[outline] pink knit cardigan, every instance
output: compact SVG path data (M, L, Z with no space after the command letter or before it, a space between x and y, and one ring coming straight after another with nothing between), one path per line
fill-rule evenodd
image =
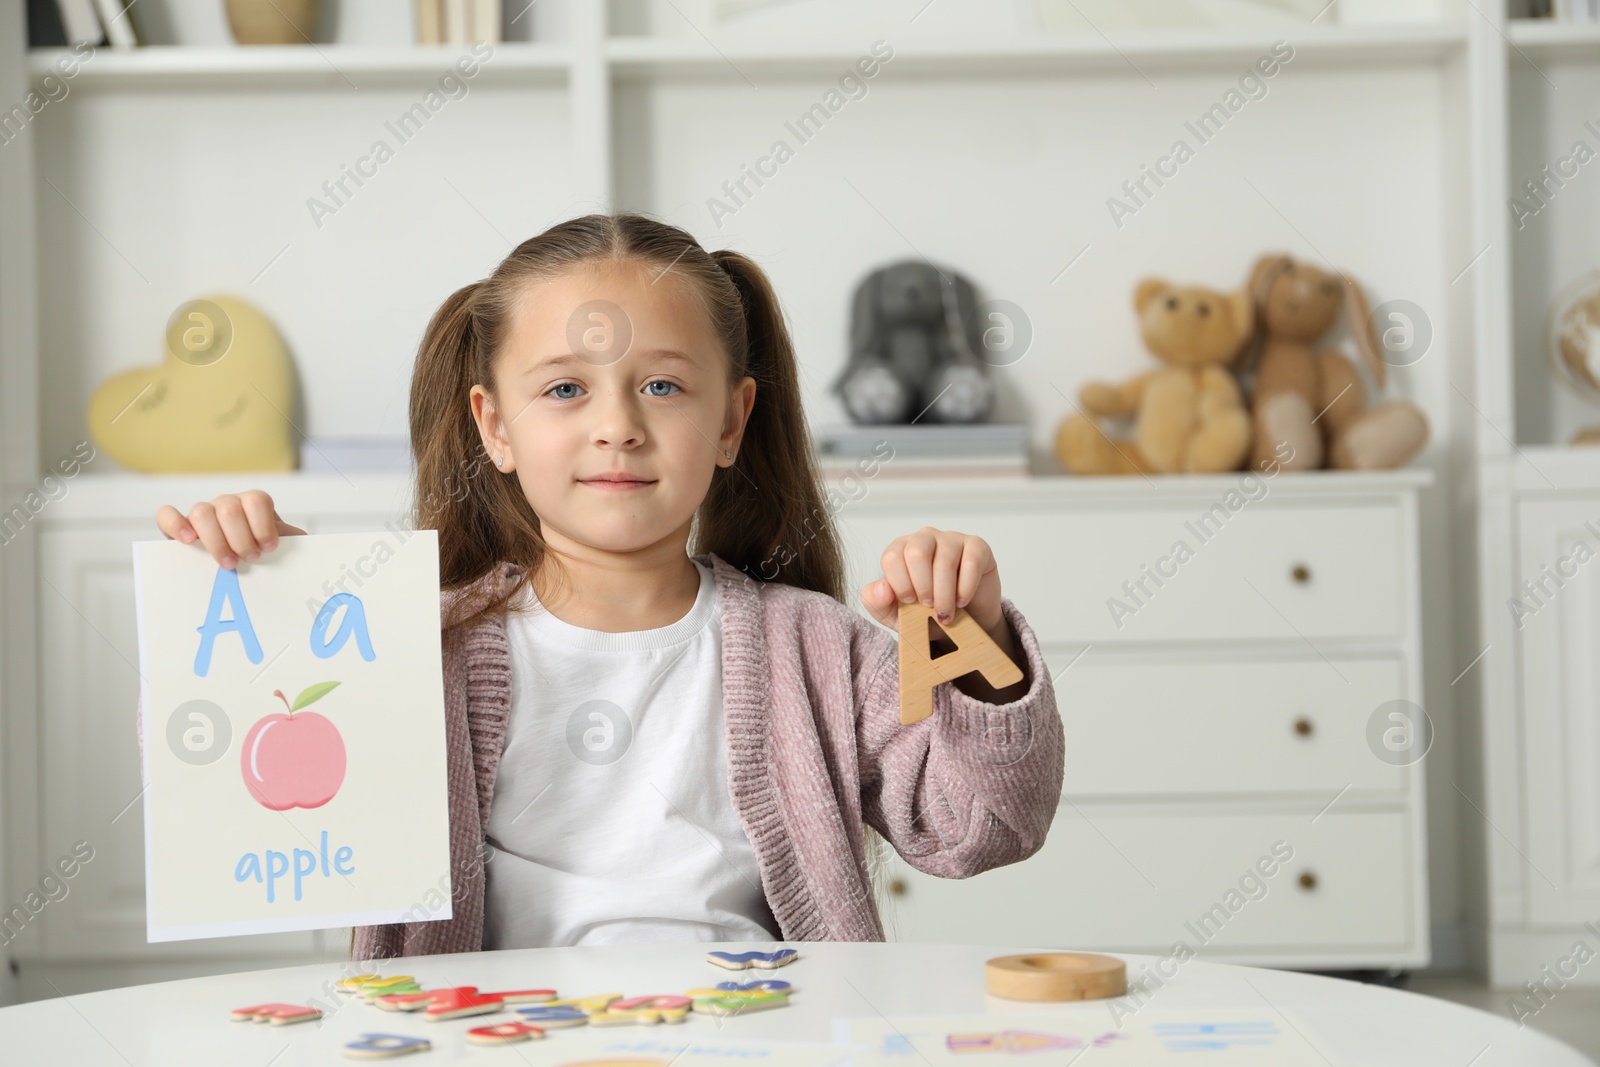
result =
M729 796L756 854L764 892L784 940L882 941L885 937L867 874L861 826L872 825L912 867L935 876L962 878L1027 858L1041 848L1062 792L1064 744L1052 683L1032 629L1008 597L1000 602L1024 661L1027 693L1008 704L986 704L945 683L935 687L933 716L910 726L900 725L897 636L822 593L757 581L712 553L694 557L713 568L723 621L722 673ZM444 893L428 894L412 910L418 921L355 928L351 956L359 960L482 950L483 944L488 817L511 704L513 658L502 619L486 617L445 640L443 666L449 799L451 919L429 919L443 911ZM519 576L516 564L504 563L465 589L441 593L441 620L460 619L495 580L511 583Z

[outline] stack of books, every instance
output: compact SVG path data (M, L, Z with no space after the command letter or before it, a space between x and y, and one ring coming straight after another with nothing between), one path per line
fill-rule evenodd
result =
M348 474L352 472L409 472L413 462L408 437L375 437L371 438L308 438L303 440L300 455L300 471L310 473L315 472Z
M416 43L425 45L456 44L479 42L498 43L504 40L501 0L414 0Z
M816 452L824 477L832 481L852 471L860 478L951 477L1026 478L1031 476L1028 426L1024 423L983 423L971 424L826 424L814 432Z
M134 47L141 43L140 36L128 11L130 0L27 0L29 47L53 47L85 45L97 46L110 45L117 48Z
M1549 18L1557 21L1587 23L1600 22L1600 0L1532 0L1527 13L1529 17Z

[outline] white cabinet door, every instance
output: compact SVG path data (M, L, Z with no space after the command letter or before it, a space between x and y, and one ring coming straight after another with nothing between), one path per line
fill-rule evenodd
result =
M1524 776L1527 793L1527 843L1523 874L1533 923L1574 923L1592 920L1600 911L1600 498L1584 500L1528 502L1520 506L1518 598L1507 606L1519 639L1526 746Z
M1181 941L1198 954L1219 958L1309 964L1378 959L1426 961L1428 948L1421 894L1411 875L1418 849L1409 813L1391 808L1319 810L1314 804L1270 812L1252 809L1067 805L1060 810L1040 852L1025 861L961 880L935 878L913 870L891 851L884 876L890 883L891 903L884 916L892 940L1166 953Z
M1396 657L1265 659L1216 653L1118 655L1092 650L1073 663L1074 652L1048 645L1042 650L1056 676L1055 689L1065 736L1064 793L1075 802L1189 796L1205 800L1228 796L1351 798L1378 797L1399 801L1422 772L1421 766L1405 767L1377 758L1369 745L1369 720L1384 703L1408 697L1402 662Z
M93 849L93 858L65 883L68 894L39 911L37 941L26 932L14 943L17 954L56 960L143 960L290 956L312 960L323 938L314 931L149 945L145 937L143 813L136 713L140 690L131 543L159 536L148 521L136 523L46 528L40 539L40 802L40 855L22 860L42 875L81 840Z
M983 509L942 498L909 502L868 497L840 511L839 525L852 591L881 574L878 559L893 539L928 525L982 536L994 550L1006 595L1015 600L1042 641L1110 646L1142 642L1208 640L1276 641L1304 648L1307 641L1346 640L1398 641L1407 637L1406 592L1414 578L1406 566L1409 523L1398 501L1260 503L1222 523L1200 502L1090 509L1054 502Z

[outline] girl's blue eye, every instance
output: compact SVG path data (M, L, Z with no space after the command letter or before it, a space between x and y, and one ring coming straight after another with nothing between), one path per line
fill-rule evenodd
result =
M567 388L577 388L576 383L560 383L549 390L550 393L555 393L556 390ZM574 397L562 395L557 399L571 399Z
M681 391L676 384L669 381L657 379L647 384L647 389L651 386L660 385L670 386L672 389ZM666 397L674 394L670 393L651 393L650 395L657 397Z

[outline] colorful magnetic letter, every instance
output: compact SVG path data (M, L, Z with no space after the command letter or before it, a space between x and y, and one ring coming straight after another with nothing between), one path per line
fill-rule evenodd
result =
M283 1025L314 1020L320 1018L322 1012L318 1009L306 1006L280 1003L269 1003L233 1010L230 1014L232 1021L245 1021L268 1022L274 1025Z
M497 996L508 1004L519 1003L539 1003L555 1001L557 994L555 989L531 989L529 990L508 991L497 992L489 995Z
M586 1012L594 1012L603 1010L613 1002L621 999L622 995L617 993L605 993L585 997L560 999L547 1002L548 1006L556 1007L561 1006L574 1006Z
M344 1046L346 1056L352 1058L371 1059L392 1057L431 1049L431 1043L428 1039L399 1035L376 1033L363 1034L359 1041L349 1043Z
M473 1015L494 1013L502 1009L504 1002L497 994L480 994L475 986L445 988L429 991L430 999L424 1011L424 1018L430 1021L438 1021Z
M790 1002L787 994L729 994L725 996L694 999L693 1006L696 1012L714 1015L728 1016L785 1006Z
M753 967L763 969L772 969L786 965L798 958L797 950L785 948L772 952L751 951L740 953L732 953L716 951L707 954L707 961L728 969L738 970Z
M761 979L741 984L735 981L725 981L717 983L716 990L740 993L788 993L792 991L791 983L774 979Z
M545 1029L581 1026L589 1022L589 1014L578 1006L569 1004L561 1005L538 1004L515 1009L525 1022Z
M466 1038L470 1043L489 1045L514 1043L544 1037L544 1029L519 1022L497 1024L473 1028L467 1031Z
M676 1023L684 1021L692 1004L691 997L678 995L645 995L612 1002L604 1011L590 1013L590 1024L596 1026L624 1025L630 1023L649 1025L665 1022Z

